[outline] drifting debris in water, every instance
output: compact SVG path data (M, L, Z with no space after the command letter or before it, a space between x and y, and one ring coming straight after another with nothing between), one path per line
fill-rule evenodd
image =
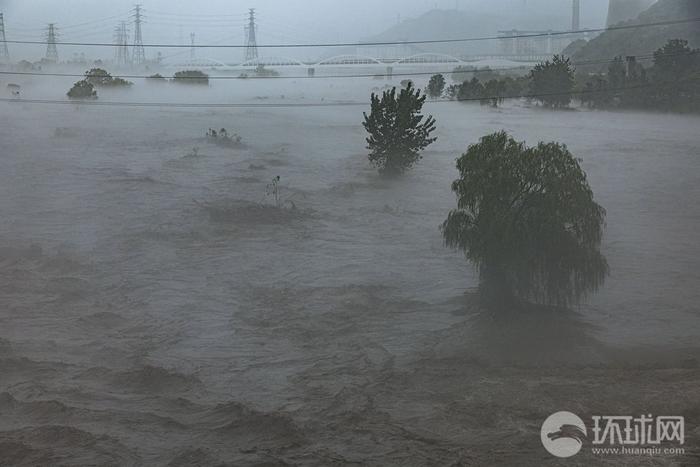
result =
M275 206L281 207L280 192L279 184L281 180L281 176L276 176L271 183L267 185L267 195L268 197L272 196L275 202Z
M241 201L209 203L202 203L195 201L196 204L204 209L209 215L211 220L215 222L230 224L234 224L240 227L251 227L260 225L277 224L288 224L310 218L313 214L312 211L297 209L291 201L285 202L290 205L290 208Z
M218 131L211 128L210 127L206 134L207 139L215 144L222 146L229 147L242 147L242 137L235 133L229 134L225 128L222 128Z
M54 130L54 137L59 138L75 138L79 136L79 134L77 130L73 128L65 127L59 127Z
M7 86L8 93L12 96L17 98L21 97L21 86L19 85L10 83Z

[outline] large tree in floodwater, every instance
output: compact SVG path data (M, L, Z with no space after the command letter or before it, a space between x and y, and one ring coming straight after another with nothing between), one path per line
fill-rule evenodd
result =
M458 199L458 208L450 213L442 228L447 246L463 250L480 272L482 297L487 305L510 305L522 302L561 306L571 305L601 286L609 272L607 262L600 250L606 211L595 202L584 171L566 146L556 143L540 143L535 147L528 147L502 131L482 138L478 144L471 145L456 163L461 176L451 186Z
M363 125L369 134L367 138L367 147L370 151L369 158L371 164L377 168L381 175L390 177L402 174L413 166L422 158L421 151L438 139L430 135L436 130L435 120L432 116L424 117L421 112L426 99L426 95L421 95L421 91L414 88L412 83L408 82L406 87L398 93L395 87L388 91L384 91L381 97L372 92L371 99L371 114L364 113L364 120Z

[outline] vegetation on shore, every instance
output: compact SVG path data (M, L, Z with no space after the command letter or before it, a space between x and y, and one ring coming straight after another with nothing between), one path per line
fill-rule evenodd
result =
M444 93L447 98L465 102L476 101L482 104L496 107L508 98L526 98L531 101L537 101L544 107L552 109L566 109L575 101L588 108L605 109L637 109L682 112L700 112L700 49L692 49L686 40L672 39L654 53L652 65L647 68L633 56L623 57L619 56L611 60L605 72L597 73L587 73L576 70L569 58L557 55L552 59L536 65L527 76L516 77L502 76L485 82L476 77L460 84L449 86Z
M654 53L653 65L649 68L645 68L633 57L617 57L610 63L607 72L586 76L584 83L580 85L581 95L581 103L591 108L603 109L618 108L657 110L681 112L700 112L700 49L691 49L685 40L672 40Z

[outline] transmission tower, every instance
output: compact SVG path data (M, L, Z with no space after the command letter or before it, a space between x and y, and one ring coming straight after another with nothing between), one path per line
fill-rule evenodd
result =
M123 20L115 29L115 43L116 47L115 54L116 64L122 66L127 66L130 62L129 58L128 41L129 37L128 34L127 23Z
M5 29L4 22L4 17L2 13L0 13L0 41L2 41L2 44L0 44L0 63L9 63L10 59L8 47L6 41Z
M58 62L57 38L57 34L56 30L55 23L50 23L47 30L46 39L47 44L46 59L50 61Z
M190 36L191 42L190 57L193 62L196 58L195 36L195 33L191 33Z
M134 8L134 12L133 17L134 19L135 33L133 55L133 61L134 65L140 65L146 62L145 49L143 44L142 29L143 17L141 4L137 4Z
M257 31L257 27L255 21L255 9L249 9L249 24L245 28L246 37L245 52L245 61L250 61L255 60L259 58L256 35Z

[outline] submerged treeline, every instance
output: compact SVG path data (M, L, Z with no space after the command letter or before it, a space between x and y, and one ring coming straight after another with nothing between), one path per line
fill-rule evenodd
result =
M691 49L686 40L674 39L655 52L651 66L645 67L634 56L614 57L605 71L597 73L578 73L569 59L563 56L558 56L537 65L525 76L493 76L493 70L488 70L488 80L476 76L478 72L470 79L448 87L444 94L447 98L459 101L477 101L484 105L497 106L507 98L525 98L536 101L548 108L566 108L575 100L587 108L608 109L614 108L627 109L642 109L681 112L700 112L700 49Z

